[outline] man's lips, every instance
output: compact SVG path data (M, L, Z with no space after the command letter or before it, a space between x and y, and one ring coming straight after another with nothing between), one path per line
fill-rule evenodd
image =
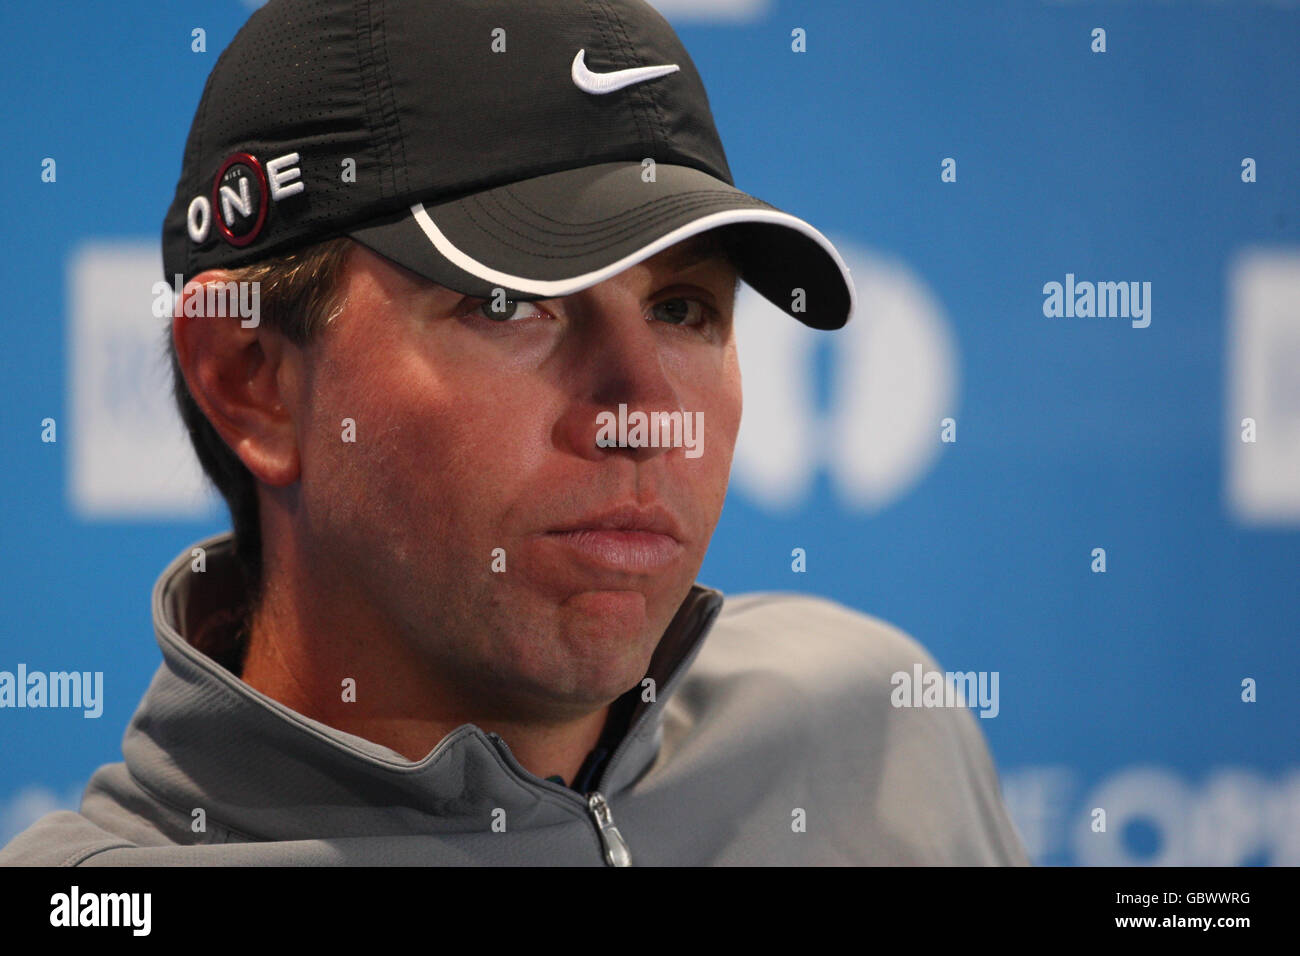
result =
M607 510L560 524L544 533L543 538L558 545L585 563L616 571L645 573L663 569L680 557L684 550L680 525L669 511L659 506L643 507L629 505Z
M666 536L680 543L683 536L676 518L666 509L659 505L648 506L622 505L558 524L549 529L547 533L564 533L576 531L613 531L642 532Z

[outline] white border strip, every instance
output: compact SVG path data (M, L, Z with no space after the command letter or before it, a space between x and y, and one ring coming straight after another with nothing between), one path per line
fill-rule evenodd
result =
M556 280L541 280L505 273L478 261L457 248L438 228L420 202L410 206L414 219L438 252L454 265L486 281L528 294L551 298L565 296L589 287L617 274L664 249L694 235L720 226L748 222L767 222L789 227L813 239L829 254L840 269L849 293L849 319L853 314L856 304L856 294L849 268L831 242L814 227L793 215L773 210L732 210L705 215L672 231L632 253L602 268L566 279Z

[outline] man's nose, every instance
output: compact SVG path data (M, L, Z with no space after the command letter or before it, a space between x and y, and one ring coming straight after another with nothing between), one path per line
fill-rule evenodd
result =
M659 421L650 413L682 411L671 350L666 350L658 330L639 313L625 308L616 316L609 315L588 325L582 341L573 343L575 354L569 366L572 401L560 425L566 443L581 456L597 461L611 455L625 456L637 461L649 460L670 450L651 436L648 426L641 431L645 440L640 442L632 428L618 423L635 423L639 417L646 421Z

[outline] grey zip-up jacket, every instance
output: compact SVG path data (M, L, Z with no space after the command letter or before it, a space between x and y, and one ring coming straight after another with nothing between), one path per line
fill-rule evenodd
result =
M710 588L693 586L653 655L654 701L643 700L639 686L628 729L585 795L527 772L513 757L505 741L469 723L452 731L420 762L301 715L252 688L190 643L235 603L235 575L228 533L198 543L206 552L206 571L194 573L188 548L160 576L153 593L154 625L164 660L122 739L125 762L105 765L91 777L79 811L47 814L0 851L0 864L75 865L607 865L1027 864L1027 858L1005 809L986 743L971 711L964 707L894 707L890 675L937 666L914 640L891 626L826 599L790 594L758 594L727 600Z

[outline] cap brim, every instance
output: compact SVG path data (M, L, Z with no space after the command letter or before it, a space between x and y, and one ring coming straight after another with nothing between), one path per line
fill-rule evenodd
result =
M350 231L351 237L379 254L432 281L463 294L487 299L499 288L510 298L528 300L564 297L601 282L683 240L709 230L726 228L740 259L742 276L755 290L801 322L818 329L840 329L853 313L855 294L848 267L830 241L812 226L701 171L680 165L656 164L653 181L646 183L640 163L606 163L557 172L433 205L417 204L393 216Z

